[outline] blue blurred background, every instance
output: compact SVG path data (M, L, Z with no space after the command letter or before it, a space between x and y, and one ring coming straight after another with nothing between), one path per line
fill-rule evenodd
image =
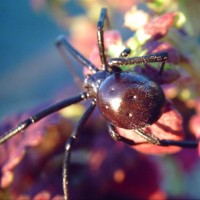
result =
M44 12L34 12L29 1L25 0L19 1L0 1L0 61L0 119L15 112L21 111L53 98L56 93L63 87L68 85L72 80L71 76L68 76L69 73L56 49L54 45L55 40L58 35L66 31L60 27Z

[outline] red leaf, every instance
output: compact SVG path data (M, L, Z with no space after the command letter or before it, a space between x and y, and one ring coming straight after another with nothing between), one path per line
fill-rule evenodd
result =
M117 143L107 138L100 135L97 139L96 137L95 145L90 155L89 160L88 175L87 173L88 184L91 184L92 191L100 198L98 199L102 199L110 194L114 194L122 199L126 199L126 197L133 199L149 199L155 195L165 197L165 194L160 187L161 179L162 179L159 168L156 162L151 158L141 154L139 154L131 149L127 146L122 143Z
M152 41L149 41L145 44L143 48L146 50L148 50L148 54L153 53L163 52L167 52L169 57L168 61L167 62L175 64L179 63L180 57L178 50L170 44L166 42L154 40L150 40Z
M69 121L68 121L62 117L57 113L50 116L34 124L27 129L23 132L16 135L12 138L0 146L0 154L2 155L0 161L0 166L2 175L0 184L3 189L9 186L13 180L13 171L16 166L21 162L25 155L28 147L33 147L39 145L45 138L45 136L49 134L50 137L54 137L53 141L46 140L45 146L43 146L39 154L36 153L33 159L34 161L42 157L47 153L51 153L56 145L62 140L63 134L70 130L71 132L71 125L66 128L68 124L69 126ZM13 116L3 123L1 130L5 131L14 127L21 121L29 117L31 112L23 115ZM64 120L66 124L63 123L63 119ZM52 133L52 129L54 130Z
M199 113L195 115L190 119L189 124L190 129L197 139L200 139L200 115ZM198 149L199 155L200 157L200 145L198 145ZM199 110L199 107L198 108Z
M166 84L171 83L178 79L180 76L180 75L179 71L175 69L171 69L163 70L162 74L159 74L160 69L159 68L155 68L148 64L144 64L146 65L143 67L137 66L135 69L135 70L137 73L141 73L145 75L155 81L159 83L160 84Z
M51 198L51 197L50 193L46 191L43 191L39 193L33 197L33 200L50 200Z
M167 13L153 19L149 22L143 27L145 34L150 35L152 39L159 39L166 35L167 32L170 27L171 26L172 26L174 21L175 13L171 12L172 13Z

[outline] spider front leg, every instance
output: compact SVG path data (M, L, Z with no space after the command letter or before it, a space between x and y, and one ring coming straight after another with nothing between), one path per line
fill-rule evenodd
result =
M124 57L112 58L109 59L108 63L109 67L116 66L129 65L144 63L149 63L160 62L164 63L167 62L168 58L168 53L166 52L161 52L157 53L151 54L145 56L135 57L128 58ZM163 66L161 67L163 70L164 65L165 64L162 64Z
M27 128L31 125L37 122L47 116L61 109L69 106L76 103L81 101L87 98L87 93L84 93L77 96L67 99L61 101L51 106L44 109L32 116L30 116L30 117L19 124L13 129L6 133L0 137L0 144L4 143L5 142L16 134L21 132Z
M70 136L66 143L65 148L65 152L63 164L63 185L64 199L67 200L69 199L69 190L68 186L69 186L68 176L70 160L71 150L74 143L80 133L81 130L89 117L92 113L95 107L95 101L92 101L92 102L86 111L77 124L74 128L73 131Z
M103 68L107 68L107 61L105 53L104 38L104 32L103 28L104 30L105 21L106 21L108 26L110 26L106 8L102 8L101 11L99 19L97 26L97 37L99 52L102 65Z
M69 43L64 35L60 35L62 36L59 36L56 42L56 45L58 49L61 54L61 55L64 59L66 61L64 50L63 51L62 47L65 47L66 50L80 63L85 67L87 67L92 73L96 73L98 70L94 64L86 58L78 51Z

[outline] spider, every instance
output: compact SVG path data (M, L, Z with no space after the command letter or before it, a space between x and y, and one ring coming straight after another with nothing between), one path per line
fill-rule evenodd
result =
M0 137L0 145L9 139L45 117L61 109L84 100L90 100L90 104L83 115L74 128L65 145L65 151L63 165L63 186L64 198L65 200L69 199L69 193L68 188L69 182L68 177L71 151L74 143L81 132L81 130L87 120L94 110L97 105L101 113L107 121L108 132L113 139L117 141L121 141L130 145L136 145L137 143L122 136L118 133L116 127L127 129L133 129L135 133L141 136L147 142L155 145L166 146L197 147L198 143L197 141L185 141L161 140L152 134L146 133L143 128L156 122L162 114L162 111L166 101L164 93L162 89L157 83L146 76L145 75L133 72L126 72L121 70L119 66L126 65L131 65L135 64L156 62L161 63L159 74L161 76L165 64L168 60L168 52L161 52L139 57L127 57L131 51L129 48L125 48L117 58L107 58L105 51L104 40L104 26L106 22L109 23L109 21L106 8L102 8L97 25L97 37L100 60L101 60L101 70L98 68L78 51L66 40L65 36L60 36L57 41L56 45L63 56L63 46L71 55L91 72L84 80L84 85L85 91L78 95L61 101L45 109L44 109L20 123L14 128Z

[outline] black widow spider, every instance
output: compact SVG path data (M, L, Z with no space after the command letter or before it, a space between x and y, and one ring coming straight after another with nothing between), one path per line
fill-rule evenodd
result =
M133 141L123 137L118 134L116 127L120 127L126 129L133 129L135 133L136 133L145 139L147 143L151 143L157 145L164 146L197 147L199 141L185 141L161 140L153 135L145 132L143 128L156 122L162 114L162 111L166 101L163 91L158 84L142 74L131 72L125 72L120 69L120 66L125 65L129 65L143 63L160 62L161 66L159 73L161 75L165 63L168 59L168 54L165 52L161 52L139 57L127 57L130 53L130 49L126 48L117 58L113 58L107 59L104 44L104 30L103 30L105 22L109 23L109 21L106 8L102 8L97 26L97 35L99 52L102 65L100 70L79 52L71 46L64 36L59 37L56 43L57 47L63 56L63 47L69 51L73 57L89 70L92 73L85 78L84 83L85 91L79 95L61 101L45 109L44 109L22 122L15 128L6 133L0 137L0 144L2 144L13 136L45 117L61 109L81 101L88 99L91 101L90 105L74 128L65 146L65 152L63 166L63 184L64 198L65 200L69 199L68 184L68 170L70 162L70 156L72 147L82 128L93 111L96 105L99 107L100 113L104 116L107 121L108 131L110 135L114 140L124 142L128 144L134 145L138 144Z

